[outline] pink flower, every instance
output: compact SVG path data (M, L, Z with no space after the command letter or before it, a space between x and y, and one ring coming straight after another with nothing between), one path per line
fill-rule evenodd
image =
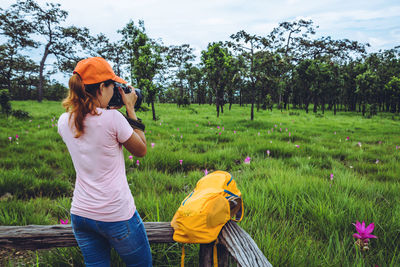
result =
M221 135L221 132L219 132L219 135Z
M15 137L17 140L19 137L19 135L17 133Z
M198 124L196 124L196 127L198 127Z
M162 124L160 121L159 125L161 126Z
M154 148L155 144L156 143L151 143L151 147Z
M273 133L274 129L274 128L272 128L271 130Z
M336 131L334 133L336 136Z
M183 161L184 160L179 160L180 165L182 165Z
M177 128L177 131L179 131L179 128Z
M68 224L68 219L65 220L65 221L62 219L60 219L60 223L63 224Z
M379 160L377 158L375 163L378 164L379 162Z
M183 137L181 134L180 138L182 139Z
M330 180L333 181L333 178L334 176L332 172L330 175Z
M12 137L8 137L9 141L11 142L12 141ZM396 148L397 150L397 147Z
M288 131L287 127L286 129L286 133Z
M236 130L234 130L234 134L236 134Z
M280 128L280 132L282 132L282 128Z
M346 140L349 140L349 137L346 137Z
M137 167L138 166L140 165L140 161L138 159L136 162Z
M224 131L224 127L222 127L223 132Z
M250 164L251 158L250 157L246 157L244 161L245 164Z
M377 236L370 234L373 232L374 228L374 223L369 224L366 228L364 220L361 224L358 220L355 225L353 222L353 224L356 228L356 230L358 233L353 234L353 237L363 240L370 238L377 238Z
M382 144L382 141L377 142L380 144Z
M362 145L361 142L358 142L358 146L361 148Z
M220 129L220 126L217 126L217 129Z
M291 134L289 131L289 136L290 138Z
M267 154L269 158L270 155L270 150L267 150Z
M258 132L258 136L260 136L260 132Z
M133 156L131 155L130 154L128 158L130 159L128 160L133 160Z
M208 175L208 170L206 168L204 171L204 175Z
M274 127L277 128L277 125L275 123Z
M298 145L294 145L298 148L301 146Z

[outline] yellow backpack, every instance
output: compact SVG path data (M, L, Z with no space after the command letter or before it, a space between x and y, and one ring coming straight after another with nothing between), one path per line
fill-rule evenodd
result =
M206 244L217 240L217 238L223 226L231 219L235 221L241 221L243 216L243 203L241 197L241 193L238 189L236 183L228 172L222 171L215 171L205 176L198 181L195 188L182 202L171 222L171 225L174 229L173 239L178 242L183 243L201 243ZM214 246L214 266L218 266L217 261L216 242ZM184 265L184 247L182 247L181 267Z

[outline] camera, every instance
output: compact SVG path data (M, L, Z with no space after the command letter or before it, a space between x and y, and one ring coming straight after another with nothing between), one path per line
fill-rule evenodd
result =
M119 88L121 88L125 93L126 94L132 93L131 88L130 89L127 85L115 82L114 85L114 91L113 95L108 104L109 107L119 107L124 105L121 94L120 93L118 89ZM135 92L138 98L135 104L135 110L139 109L141 105L143 97L140 89L135 88Z

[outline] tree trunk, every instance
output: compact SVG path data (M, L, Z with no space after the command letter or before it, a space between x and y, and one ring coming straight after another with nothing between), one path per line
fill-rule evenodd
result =
M254 118L254 101L251 105L251 119L253 122Z
M314 100L314 104L313 111L315 113L317 113L317 107L318 105L316 100Z
M229 111L230 111L232 106L232 102L230 102L229 107Z
M51 44L51 42L48 42L45 47L45 51L40 63L39 78L38 95L38 102L41 102L43 97L43 84L44 76L43 78L44 65L48 55L49 55L49 48Z
M155 109L154 105L154 101L152 99L151 104L152 108L153 120L156 121Z
M8 65L9 67L9 69L7 73L7 83L8 89L11 95L11 79L13 64L14 62L12 54Z
M220 105L218 91L217 89L218 87L216 84L215 89L215 98L216 104L217 114L217 118L219 117Z
M400 111L400 96L398 99L398 105L397 112L399 115Z
M333 105L334 111L334 115L336 115L336 110L337 112L336 108L337 110L337 106L335 102Z

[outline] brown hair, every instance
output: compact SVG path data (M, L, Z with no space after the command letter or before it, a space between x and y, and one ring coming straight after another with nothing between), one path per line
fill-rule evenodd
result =
M97 112L95 102L97 101L97 97L96 93L100 88L101 83L86 85L84 85L80 76L76 73L71 76L69 80L69 92L67 98L63 100L62 104L66 111L70 113L69 120L70 122L73 117L75 129L75 138L80 137L84 132L84 120L85 116L89 113L93 115L101 115ZM104 82L106 86L107 86L113 82L112 79Z

